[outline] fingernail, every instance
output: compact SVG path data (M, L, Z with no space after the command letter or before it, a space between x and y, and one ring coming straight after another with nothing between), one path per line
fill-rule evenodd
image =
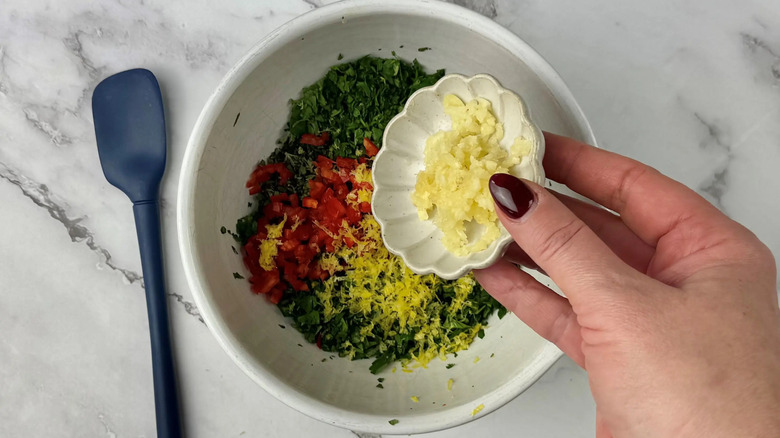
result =
M535 195L526 185L523 181L511 175L502 173L491 176L489 183L490 192L494 200L503 213L512 219L519 219L527 212L533 204L535 199Z

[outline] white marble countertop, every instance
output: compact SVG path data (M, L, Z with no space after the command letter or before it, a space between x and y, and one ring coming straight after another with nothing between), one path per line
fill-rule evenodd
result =
M103 179L95 147L90 102L91 91L102 78L128 68L143 66L155 72L164 90L169 126L169 166L163 185L163 221L172 326L186 432L189 437L276 436L350 437L354 433L319 423L283 405L254 384L224 354L200 319L183 276L176 240L175 207L179 165L192 126L207 97L227 70L249 47L280 24L322 4L318 1L66 0L3 0L0 10L0 377L0 436L152 437L155 433L146 312L134 226L129 201ZM780 7L773 0L686 2L539 0L458 0L512 30L538 50L567 81L592 124L602 147L634 157L689 185L753 231L780 256L780 197ZM427 435L437 438L512 434L533 437L593 437L595 410L584 371L563 358L531 389L495 413L461 427Z

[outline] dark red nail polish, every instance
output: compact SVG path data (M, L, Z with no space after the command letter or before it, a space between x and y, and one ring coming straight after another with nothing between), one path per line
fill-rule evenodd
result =
M524 215L530 208L533 204L535 199L534 193L527 187L523 181L511 175L510 174L494 174L489 181L489 189L494 200L500 209L509 217L513 219L518 219Z

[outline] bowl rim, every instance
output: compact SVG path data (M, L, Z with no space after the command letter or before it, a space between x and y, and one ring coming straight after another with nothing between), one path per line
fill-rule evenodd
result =
M431 92L438 93L441 85L454 79L461 81L467 85L476 80L486 80L496 88L497 95L507 94L517 101L521 109L521 121L526 124L532 132L534 143L538 146L529 157L532 161L531 165L534 171L533 182L544 186L546 180L542 162L546 146L543 132L534 121L531 111L522 96L510 89L503 87L499 81L491 75L483 73L467 76L457 73L444 75L432 85L421 88L410 95L401 111L388 122L383 134L383 145L388 144L387 138L395 124L406 117L415 100L420 96ZM443 270L439 264L431 262L418 264L410 260L408 248L398 248L390 244L391 240L386 239L386 231L389 221L375 214L374 218L380 225L382 238L389 252L400 257L409 268L418 275L435 274L444 279L454 280L463 276L475 269L483 269L493 264L496 260L504 255L509 245L513 240L511 236L501 224L495 247L462 256L463 264L456 269L448 271ZM374 180L374 190L372 194L372 205L382 197L383 185L379 180ZM387 146L383 146L379 151L375 159L373 168L376 168L383 156L390 153ZM433 240L422 245L432 245ZM506 123L506 119L499 122ZM434 244L442 244L438 241Z
M528 368L529 373L519 373L505 385L483 396L480 401L486 405L479 415L472 416L472 406L465 404L444 411L418 415L398 415L399 423L394 426L388 423L389 418L383 415L359 413L329 405L277 380L269 370L255 365L249 354L230 332L226 324L214 309L213 302L206 292L208 282L201 268L202 262L195 251L194 218L194 184L197 179L199 165L213 124L236 89L265 59L308 30L342 20L343 16L357 17L380 14L401 14L435 18L480 33L527 62L532 62L542 78L559 100L574 116L572 122L579 126L587 136L586 141L595 144L592 128L564 81L548 62L517 35L486 17L460 6L433 0L356 0L349 2L340 2L314 9L291 20L272 31L250 49L225 75L206 102L192 129L183 157L177 189L177 234L184 273L195 303L207 326L220 346L242 371L267 392L285 404L310 417L329 424L352 430L384 434L407 434L431 432L454 427L484 416L511 401L538 380L563 354L555 345L549 343Z

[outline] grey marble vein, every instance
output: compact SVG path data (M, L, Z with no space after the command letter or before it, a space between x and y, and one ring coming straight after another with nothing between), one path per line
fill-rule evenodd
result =
M365 432L351 431L356 437L361 438L382 438L382 436L378 434L368 433Z
M197 308L194 303L188 301L184 299L182 295L174 292L168 291L166 295L173 297L178 303L182 305L186 313L197 318L200 322L206 324L202 316Z
M98 419L102 425L104 429L105 433L106 438L117 438L117 434L113 431L107 420L105 415L101 413L102 414L98 414Z
M728 189L728 182L729 168L733 159L732 146L731 140L720 125L707 119L698 112L693 112L694 116L699 123L706 129L707 135L704 140L700 143L700 147L705 148L714 148L719 153L724 155L724 162L716 169L711 177L698 186L698 192L709 195L712 203L722 211L726 212L722 200L723 195Z
M776 54L772 48L763 40L755 36L744 32L740 34L743 43L749 50L754 52L759 50L763 50L767 52L776 58L780 58L780 55Z
M474 11L491 19L496 19L498 12L495 0L446 0L456 4L465 7Z
M118 266L113 261L110 252L97 243L92 232L80 223L84 217L74 218L70 217L64 207L54 200L54 196L47 185L38 183L14 170L0 161L0 178L16 186L22 191L23 195L48 212L50 216L64 226L72 242L77 243L84 242L90 250L98 254L102 262L112 270L119 272L129 284L138 283L143 289L144 285L143 277L135 271ZM184 307L185 312L197 318L201 323L205 322L194 304L184 299L182 295L172 292L167 293Z
M721 127L716 123L705 119L703 115L699 112L693 112L694 116L699 123L707 130L707 136L705 140L700 143L700 147L705 148L714 147L724 152L730 152L730 141Z
M62 39L64 45L79 61L80 66L86 71L89 79L83 86L81 94L78 98L74 110L68 110L78 118L78 112L89 98L91 90L93 90L100 80L105 74L105 69L96 67L91 59L86 54L82 42L82 38L87 35L86 32L80 30L75 32L69 33L66 37ZM102 34L99 29L96 33L99 37Z
M96 79L101 76L101 70L95 67L90 59L86 56L81 39L85 32L80 30L69 34L62 40L66 48L75 56L79 59L81 65L87 72L91 79Z
M303 0L303 2L309 5L314 9L318 8L318 7L322 6L320 3L313 0Z
M6 84L2 79L8 76L5 71L5 47L0 44L0 94L7 95L8 93L8 89Z
M71 145L73 141L70 137L64 134L50 122L41 118L38 112L31 106L23 110L26 119L34 128L42 133L49 138L50 142L57 146Z
M719 170L715 172L711 179L699 186L699 191L708 194L713 199L716 206L723 211L724 209L722 201L722 198L728 189L728 179L729 167L728 163Z
M751 56L760 73L768 73L771 81L776 85L780 83L780 48L774 48L765 40L749 33L743 32L740 35L743 46Z

